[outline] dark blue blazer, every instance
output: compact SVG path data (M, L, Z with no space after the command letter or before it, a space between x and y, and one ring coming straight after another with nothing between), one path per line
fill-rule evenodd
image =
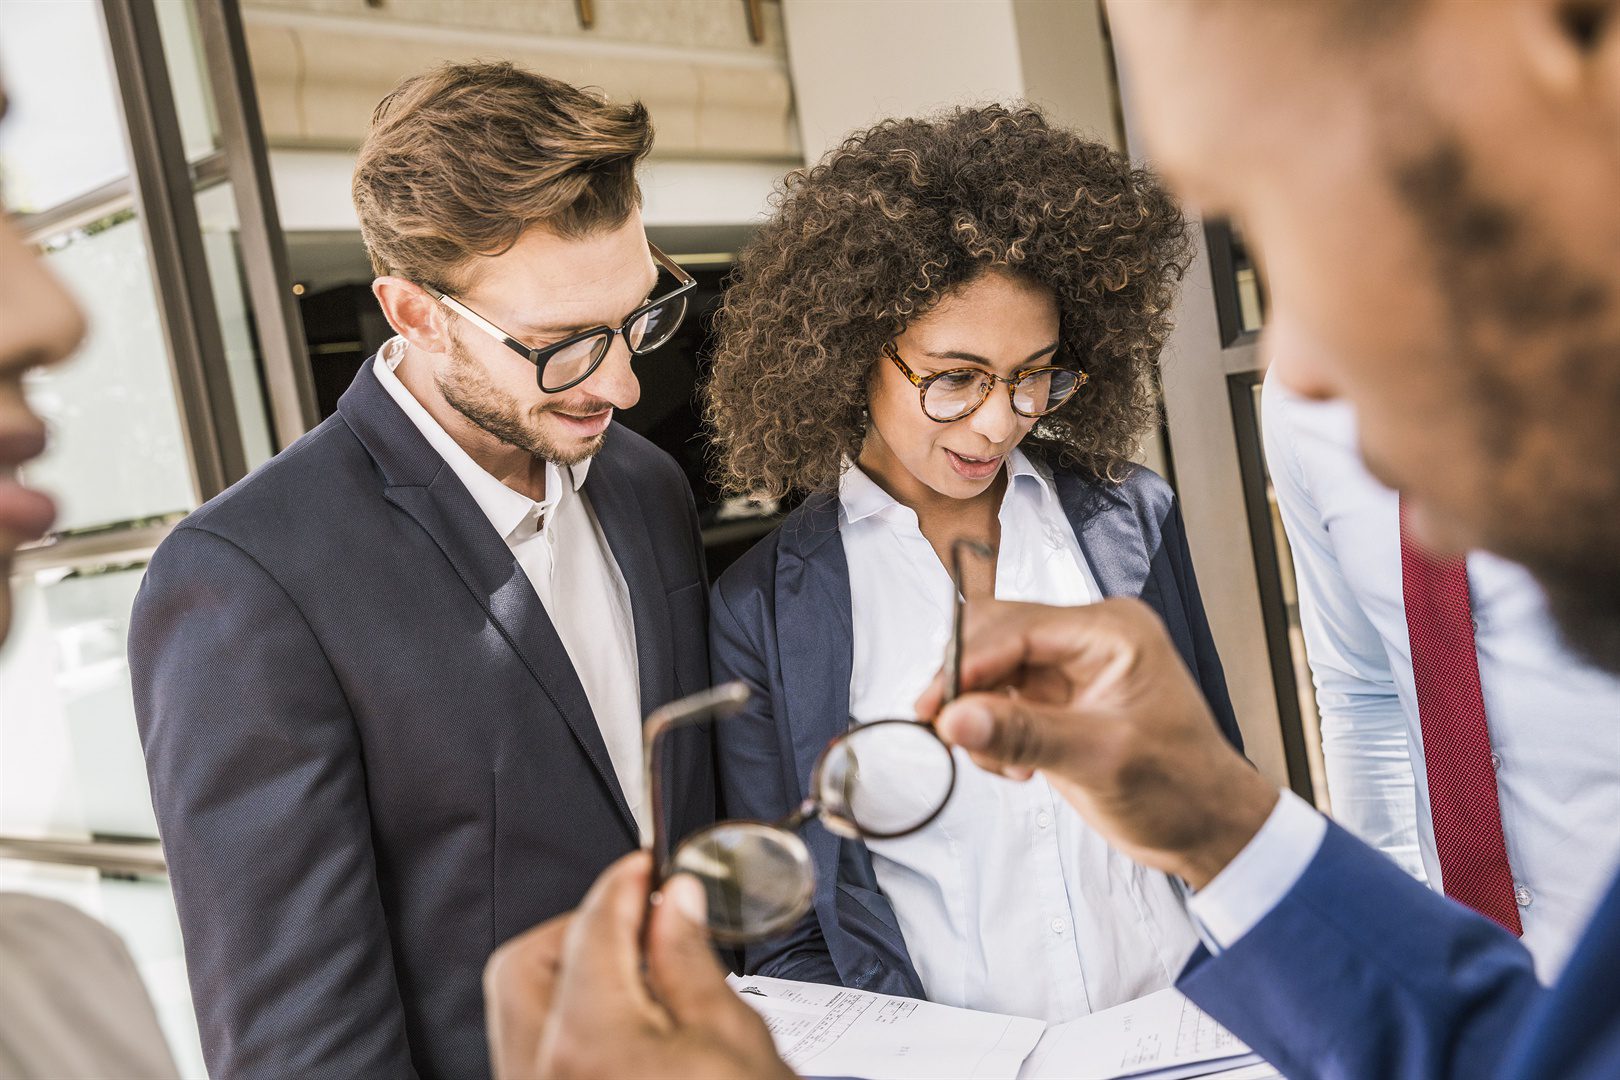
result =
M490 952L506 938L576 905L599 872L639 840L587 698L551 621L510 551L459 480L379 383L368 360L333 417L180 524L153 557L135 607L128 643L137 714L183 935L194 1004L211 1075L233 1077L475 1077L489 1074L480 975ZM612 427L583 487L630 590L643 710L707 686L706 585L696 518L686 480L672 459L627 429ZM682 833L714 819L712 751L706 731L695 730L672 747L672 825Z
M1385 857L1331 824L1322 848L1294 888L1255 928L1217 958L1200 949L1179 980L1178 987L1291 1078L1375 1078L1379 1080L1591 1080L1620 1078L1620 879L1611 887L1557 984L1549 990L1536 981L1529 953L1517 939L1486 919L1419 884Z
M721 577L714 587L711 609L711 655L715 681L742 679L754 692L748 712L718 726L715 733L723 816L778 819L799 805L807 794L811 768L827 742L848 728L853 641L849 574L838 530L838 496L824 493L810 498ZM1059 470L1055 477L1059 498L1103 595L1140 597L1160 614L1185 662L1201 684L1223 731L1235 745L1242 745L1220 665L1199 595L1176 501L1170 487L1153 472L1137 467L1118 485L1100 485ZM840 839L813 822L803 832L818 873L814 909L789 936L746 949L742 959L745 973L828 983L914 997L924 997L891 904L880 891L865 844Z

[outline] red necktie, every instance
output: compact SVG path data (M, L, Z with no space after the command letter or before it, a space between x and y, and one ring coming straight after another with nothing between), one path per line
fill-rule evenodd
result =
M1435 839L1445 893L1519 935L1522 931L1504 838L1476 652L1465 559L1441 558L1423 549L1409 536L1404 503L1401 508L1401 548L1404 596Z

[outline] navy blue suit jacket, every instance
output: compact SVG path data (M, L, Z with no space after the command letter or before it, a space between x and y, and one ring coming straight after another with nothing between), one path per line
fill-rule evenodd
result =
M1385 857L1331 824L1322 848L1294 888L1255 928L1217 958L1200 949L1180 978L1178 987L1291 1078L1376 1078L1380 1080L1593 1080L1620 1077L1620 881L1611 887L1557 985L1549 990L1536 981L1528 951L1501 927L1419 884Z
M210 1073L230 1077L471 1077L489 1074L480 977L489 953L505 939L576 905L599 872L639 840L586 695L551 621L513 555L456 476L383 388L368 361L330 419L180 524L153 557L136 604L128 642L137 713L182 930L193 996ZM706 584L696 517L685 478L671 458L628 430L613 426L583 486L630 591L644 711L707 685ZM694 728L671 748L672 827L681 834L714 819L713 768L708 733Z
M810 498L720 578L712 592L711 653L715 682L740 678L754 691L747 712L718 726L715 735L724 816L775 820L799 805L807 794L810 770L826 743L848 728L853 639L849 574L838 529L838 496L824 493ZM1135 468L1120 485L1100 485L1061 470L1054 475L1061 503L1103 595L1140 597L1158 612L1231 742L1242 744L1202 605L1173 492L1161 478L1145 468ZM835 984L914 997L925 996L890 903L879 888L865 844L836 838L815 822L803 832L818 873L814 909L789 936L745 949L744 973Z

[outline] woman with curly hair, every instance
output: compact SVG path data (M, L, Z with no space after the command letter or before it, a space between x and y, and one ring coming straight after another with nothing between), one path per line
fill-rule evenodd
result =
M1037 109L988 106L927 119L889 120L852 137L813 168L787 178L774 213L743 251L721 311L706 405L727 487L739 492L807 496L778 529L721 576L714 589L711 640L715 680L743 679L754 689L752 715L716 727L726 814L776 820L803 803L817 753L850 724L913 714L913 702L939 668L951 623L950 548L963 537L995 549L995 559L967 560L963 594L1067 605L1138 595L1161 614L1230 739L1239 739L1170 487L1130 459L1155 421L1156 365L1189 249L1184 218L1157 181L1116 152L1049 124ZM745 950L746 973L836 983L1059 1022L1171 985L1195 938L1170 881L1110 850L1040 775L1023 784L975 769L958 751L957 786L943 814L925 830L895 840L846 841L813 824L804 833L819 875L813 909L789 937Z

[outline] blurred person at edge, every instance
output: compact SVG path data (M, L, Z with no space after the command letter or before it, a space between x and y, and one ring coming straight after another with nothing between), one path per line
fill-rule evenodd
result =
M1417 536L1436 549L1485 548L1523 563L1543 586L1566 640L1601 668L1620 671L1620 99L1620 3L1615 0L1333 0L1289 4L1182 0L1109 5L1152 160L1197 207L1237 219L1262 258L1272 293L1265 348L1290 388L1308 397L1345 397L1356 407L1363 458L1409 502ZM1093 825L1136 859L1185 878L1207 940L1177 985L1290 1077L1595 1080L1620 1075L1620 881L1612 882L1556 985L1544 988L1522 943L1493 922L1439 895L1254 771L1218 736L1204 701L1157 619L1136 600L1061 609L978 601L970 607L963 675L977 689L937 714L940 731L988 768L1022 778L1040 769ZM780 1075L767 1032L726 989L716 966L697 963L702 893L684 881L671 882L649 918L644 978L638 964L647 860L633 855L607 871L577 914L543 925L497 954L486 974L498 1066L506 1075L622 1076L651 1061L660 1075ZM923 716L940 708L939 681L917 703Z
M0 892L0 1077L19 1080L65 1080L114 1076L171 1077L177 1075L150 999L124 943L106 926L62 902L29 895ZM24 398L23 377L31 368L61 362L75 349L84 332L83 316L65 290L13 228L8 215L0 214L0 460L0 573L0 639L11 629L11 560L20 545L42 538L56 517L51 499L16 482L13 470L40 454L45 446L45 427ZM0 90L0 114L4 113L4 94Z
M990 106L885 122L851 135L811 170L790 174L776 210L742 251L717 322L706 407L727 486L738 492L806 493L805 501L715 583L711 606L711 666L716 683L740 678L755 691L743 715L714 729L723 816L780 821L810 795L815 751L854 724L912 715L912 703L937 670L952 627L951 550L963 538L996 553L962 563L964 595L1085 605L1109 596L1140 596L1161 614L1227 738L1240 739L1170 485L1130 459L1158 418L1153 391L1174 293L1190 256L1186 219L1155 178L1119 153L1050 122L1038 108ZM911 836L860 842L809 824L804 834L818 873L814 908L791 933L744 950L744 973L834 983L1059 1023L1169 987L1197 940L1172 882L1111 849L1043 779L1020 785L975 769L959 750L955 786L940 817ZM931 772L900 756L867 756L862 768L884 770L884 800L926 799Z
M498 942L575 904L605 865L641 844L652 809L642 783L642 720L655 707L707 686L706 583L696 513L681 467L613 418L641 393L631 355L678 325L690 279L648 242L635 170L654 138L648 112L499 62L446 65L406 80L379 105L357 161L352 188L382 310L396 334L360 370L332 417L178 525L151 559L132 617L128 649L138 721L180 922L204 1055L216 1076L481 1076L489 1071L479 976ZM714 819L713 767L707 730L692 727L672 737L669 824L677 837Z

